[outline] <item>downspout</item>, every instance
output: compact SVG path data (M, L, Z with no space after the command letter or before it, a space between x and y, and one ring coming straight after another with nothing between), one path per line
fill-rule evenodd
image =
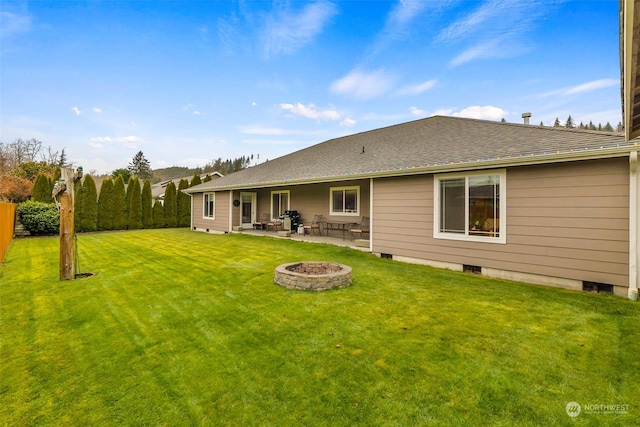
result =
M628 298L635 301L638 299L638 246L639 216L640 210L638 206L639 201L638 194L638 151L631 151L629 157L630 166L629 207L629 281Z
M369 230L369 252L373 253L373 232L374 226L373 228L374 222L373 212L374 204L374 179L370 177L370 191L369 195L370 203L369 215L370 219Z

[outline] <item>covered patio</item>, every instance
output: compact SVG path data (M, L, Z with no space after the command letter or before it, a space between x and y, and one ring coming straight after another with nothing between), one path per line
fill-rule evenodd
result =
M283 236L279 231L254 229L247 229L243 228L242 230L234 230L233 233L240 233L250 235L294 240L315 243L323 243L337 246L348 247L366 252L370 252L370 243L369 239L353 239L348 235L344 238L338 234L330 234L328 237L325 233L307 234L299 234L292 231L289 236Z

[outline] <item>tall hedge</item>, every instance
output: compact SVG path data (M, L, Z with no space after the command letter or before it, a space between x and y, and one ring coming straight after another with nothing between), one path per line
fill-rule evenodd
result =
M84 179L82 186L80 190L82 195L82 213L80 217L80 226L82 231L97 231L98 209L98 204L96 187L95 182L91 175L87 175ZM76 228L78 228L78 223L76 223Z
M164 228L165 226L164 213L164 209L162 204L157 200L156 200L153 206L152 213L153 211L153 228Z
M48 176L40 172L37 176L35 180L32 192L31 200L38 202L49 203L53 203L54 201L52 197L52 182Z
M126 203L126 195L124 181L122 175L118 175L114 182L113 203L114 210L113 213L113 229L118 230L122 230L127 228Z
M171 180L166 187L165 191L164 200L164 214L165 226L169 228L177 227L177 201L176 188L174 183Z
M201 184L202 182L199 174L197 172L193 177L190 184L190 187Z
M151 186L149 180L145 180L143 185L141 198L142 220L142 228L149 229L154 227L153 210L153 201L152 197Z
M182 191L189 187L189 183L187 179L182 179L179 183L177 194L177 217L178 227L190 227L191 205L191 200L190 196Z
M113 229L113 224L114 204L113 206L114 189L113 180L109 178L102 182L98 202L98 206L97 227L100 231Z
M73 187L75 188L74 203L74 218L75 230L79 232L85 231L82 227L82 218L84 214L85 196L86 192L82 184L79 182Z
M129 229L142 229L142 204L140 184L137 176L133 181L133 183L130 179L129 184L127 191L129 206L128 213L129 211L128 226Z
M45 235L58 234L59 230L60 218L59 211L55 203L48 203L33 201L28 201L20 204L17 208L17 212L20 223L29 231L31 235Z

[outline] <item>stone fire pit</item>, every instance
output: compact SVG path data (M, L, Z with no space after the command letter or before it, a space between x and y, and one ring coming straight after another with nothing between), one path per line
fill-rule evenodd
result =
M309 290L320 291L335 288L345 287L351 285L352 281L352 271L351 267L341 264L328 262L294 262L296 263L283 264L278 266L275 271L275 282L280 285L290 289Z

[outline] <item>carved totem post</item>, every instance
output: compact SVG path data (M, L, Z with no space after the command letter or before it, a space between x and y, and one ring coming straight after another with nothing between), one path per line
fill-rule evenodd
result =
M77 176L73 169L67 168L61 168L61 178L54 186L52 194L58 205L60 213L60 226L59 230L60 240L60 261L59 266L60 276L60 280L71 280L75 278L75 239L74 216L74 182ZM78 174L80 177L82 168L78 168Z

